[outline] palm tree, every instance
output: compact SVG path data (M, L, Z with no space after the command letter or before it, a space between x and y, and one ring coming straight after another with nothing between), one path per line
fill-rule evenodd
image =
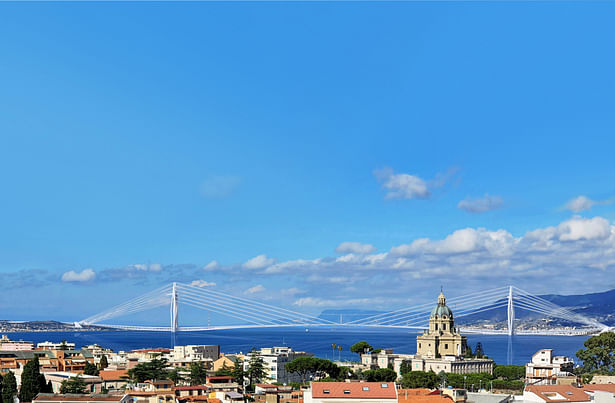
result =
M337 346L334 342L332 345L332 349L333 353L332 358L334 361L334 354L337 347Z
M339 352L339 361L341 361L341 356L342 346L340 345L338 345L337 348Z

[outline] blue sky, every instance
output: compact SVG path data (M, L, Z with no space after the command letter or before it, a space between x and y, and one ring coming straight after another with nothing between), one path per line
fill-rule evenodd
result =
M0 294L0 319L80 319L122 300L173 281L216 283L215 288L312 313L328 307L362 307L395 308L435 297L441 284L453 295L513 283L530 291L573 293L615 288L615 79L614 2L531 2L145 3L0 3L0 181L0 277L8 290Z

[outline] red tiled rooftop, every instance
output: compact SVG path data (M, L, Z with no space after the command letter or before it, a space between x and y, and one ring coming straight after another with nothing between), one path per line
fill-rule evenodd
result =
M525 391L533 393L542 399L548 402L590 402L590 396L581 388L570 385L534 385L532 386L527 386Z
M80 401L90 402L94 401L107 402L119 402L123 399L123 395L79 395L47 394L38 394L32 402L53 401L65 402L70 401Z
M128 376L128 371L126 370L104 370L99 372L99 376L102 380L106 381L113 380L118 380L129 377Z
M432 394L432 390L425 388L413 388L411 389L399 389L398 394L398 395L402 395L402 394L410 396L410 395L415 396L424 396Z
M608 392L615 393L615 384L586 384L588 385L583 385L583 389L586 390L593 392L598 391L596 390Z
M446 396L438 395L413 395L407 394L409 395L404 394L403 391L399 391L398 396L398 403L451 403L454 401L450 397Z
M313 398L345 398L378 399L397 399L395 383L379 382L311 382L312 394Z
M197 385L193 386L179 386L175 387L175 390L181 391L192 390L207 390L208 388L207 386L203 385Z

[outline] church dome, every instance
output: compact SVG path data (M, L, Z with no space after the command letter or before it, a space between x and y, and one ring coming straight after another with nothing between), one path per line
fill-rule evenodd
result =
M452 312L448 307L446 304L446 300L445 297L441 291L441 293L438 298L438 303L434 308L431 313L432 318L437 316L437 317L441 318L445 316L447 317L445 318L452 318L453 316Z

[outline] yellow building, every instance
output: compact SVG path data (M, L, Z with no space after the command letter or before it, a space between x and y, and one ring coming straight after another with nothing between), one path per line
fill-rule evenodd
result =
M441 292L438 298L438 302L431 313L429 321L429 328L424 334L417 337L417 355L430 358L438 358L446 356L454 356L459 357L465 354L467 343L466 337L461 335L454 325L454 319L453 314L446 304L446 299L442 292Z

